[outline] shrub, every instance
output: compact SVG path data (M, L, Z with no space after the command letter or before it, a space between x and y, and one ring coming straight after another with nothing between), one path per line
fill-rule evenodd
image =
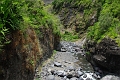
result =
M100 40L106 37L107 38L109 37L115 40L117 40L115 41L119 44L117 45L120 45L120 40L119 42L120 36L119 38L120 34L119 32L120 26L120 20L119 16L120 18L119 12L120 14L120 6L119 8L120 1L116 0L112 1L114 0L105 0L103 6L102 5L102 10L100 12L99 19L98 17L98 22L97 22L92 26L89 28L88 33L88 38L97 42L98 42L102 41Z
M4 0L0 1L0 49L2 49L6 44L10 43L9 37L8 39L7 36L8 35L14 31L14 30L18 30L25 31L23 30L29 27L31 27L37 29L37 31L38 31L40 27L45 27L49 28L53 30L54 34L60 35L60 33L58 29L59 24L58 20L54 17L54 15L47 12L44 8L44 6L41 0ZM40 33L39 31L38 33Z

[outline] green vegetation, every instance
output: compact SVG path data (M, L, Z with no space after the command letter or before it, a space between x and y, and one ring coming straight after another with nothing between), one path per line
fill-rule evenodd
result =
M86 52L87 55L91 54L89 53L91 52Z
M20 21L22 21L22 18L19 11L20 7L18 7L18 2L14 0L13 1L9 0L3 0L1 1L0 2L0 51L2 49L5 44L10 42L10 40L6 37L7 33L8 35L10 31L13 30L20 29L20 25L19 27Z
M18 30L24 31L25 29L30 27L35 29L39 34L40 32L38 31L40 27L44 27L49 28L53 30L54 34L60 35L60 33L58 29L59 23L55 16L54 15L49 13L45 8L43 5L43 2L40 0L1 0L0 3L0 50L3 49L6 44L10 43L11 40L8 38L8 34L9 36L13 31Z
M65 31L65 33L63 34L61 34L61 40L66 41L75 41L79 39L79 37L77 33L76 34Z
M116 41L120 46L120 4L119 6L120 2L119 0L110 1L112 0L105 0L103 6L101 6L102 8L101 12L100 10L100 15L97 22L92 26L89 28L88 33L88 38L97 42L99 42L104 38L111 38L115 40L116 40Z
M54 0L53 5L53 7L57 13L61 10L66 7L71 9L72 8L76 9L81 13L82 11L83 15L82 14L83 18L83 19L79 20L81 21L79 25L79 27L83 27L86 29L89 29L87 30L88 32L88 39L91 40L96 41L94 42L99 42L104 38L110 38L114 40L120 45L120 4L119 6L120 2L119 0ZM93 18L96 18L96 20L97 21L93 22L92 26L90 26L91 21L92 23L91 18L93 15ZM64 37L62 38L65 38L65 35L67 36L66 34L62 36ZM79 28L81 29L83 28Z
M104 1L105 0L93 0L95 1L91 0L54 0L53 5L53 7L56 11L57 12L61 10L63 6L64 8L65 6L69 7L67 6L76 8L80 9L81 7L84 11L84 8L86 10L87 9L88 10L92 8L93 9L98 8L99 9L102 4Z
M54 0L53 5L54 11L57 13L63 14L63 21L62 19L63 23L64 21L63 26L64 24L69 26L69 28L71 28L75 27L73 31L73 33L68 32L64 34L62 34L62 40L76 41L74 40L78 39L78 36L79 33L80 35L79 36L81 36L82 33L83 35L84 33L91 23L90 24L91 18L94 14L96 18L96 14L97 16L100 15L96 13L99 12L99 11L101 7L100 6L102 5L102 1L104 0L98 1L100 0L93 0L95 1L91 0ZM69 16L71 21L69 21L69 18L65 16ZM77 32L78 33L78 34L77 34L73 34ZM72 11L71 13L69 12ZM70 16L71 15L73 16Z

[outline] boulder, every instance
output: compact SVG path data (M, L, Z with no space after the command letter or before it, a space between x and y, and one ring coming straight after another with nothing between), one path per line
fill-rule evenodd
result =
M119 77L112 75L107 75L105 76L101 79L99 80L120 80L120 77Z
M93 59L88 61L93 61L99 66L103 68L105 68L110 71L116 71L120 70L120 66L119 68L120 64L120 48L116 42L114 42L116 41L109 38L107 39L108 38L104 38L99 44L88 41L90 42L86 44L86 50L92 54L90 56L93 58L87 58L89 59Z

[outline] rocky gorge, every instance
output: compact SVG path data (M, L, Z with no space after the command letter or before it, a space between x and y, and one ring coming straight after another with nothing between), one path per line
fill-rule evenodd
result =
M11 1L3 0L0 3L0 61L0 80L120 80L120 40L119 33L120 29L119 25L120 25L119 5L114 5L120 3L120 1L118 0L72 0L33 0ZM7 7L10 5L12 7Z
M44 63L41 69L39 69L39 66L36 70L36 72L34 80L107 80L105 79L112 80L119 80L120 78L116 75L112 74L112 73L108 75L109 74L107 74L102 70L101 69L99 66L95 66L93 67L86 59L86 55L84 49L83 50L82 46L78 45L74 42L70 42L62 41L59 46L58 49L60 51L56 51L55 55L51 58L53 59L46 60L48 61ZM81 44L80 42L79 44Z
M116 17L115 18L114 11L110 11L113 10L111 9L115 10L115 8L113 9L113 5L119 3L119 0L118 2L114 1L106 1L108 0L101 1L97 0L89 1L80 0L72 1L73 0L66 1L64 0L60 2L57 0L55 0L53 3L53 7L57 14L59 14L61 21L65 28L68 32L73 31L73 33L74 35L74 32L78 32L79 38L81 38L86 37L86 41L84 47L86 54L86 58L92 65L93 66L98 66L102 69L109 72L106 74L112 73L117 75L120 76L120 58L119 53L120 55L119 38L119 30L120 30L116 24L117 23L112 23L112 20L117 19L119 20L120 18ZM109 5L110 7L107 6ZM120 15L115 15L118 16ZM118 23L120 23L119 21ZM116 30L115 28L116 26Z
M61 42L58 50L54 56L53 55L53 59L49 60L49 62L45 63L41 69L41 71L40 73L38 69L36 70L36 74L35 78L37 79L48 80L87 80L85 79L89 80L93 80L100 79L100 73L98 76L97 74L93 72L93 68L92 67L85 59L85 53L82 47L77 45L76 44L71 42L67 42L63 41L64 42ZM77 55L81 55L81 58L80 56L78 57ZM93 76L95 77L92 77Z

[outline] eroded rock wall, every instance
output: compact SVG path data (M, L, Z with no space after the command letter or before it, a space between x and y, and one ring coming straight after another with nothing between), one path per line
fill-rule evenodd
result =
M101 8L100 6L101 4L102 3L98 4L100 2L96 0L91 3L87 3L90 5L84 4L82 4L78 5L77 2L82 2L80 1L76 1L72 0L74 1L71 0L71 3L70 1L66 1L64 0L60 2L56 0L56 2L53 2L54 6L53 4L53 9L55 10L58 15L59 13L60 19L61 21L64 26L64 27L67 31L67 28L69 32L71 31L79 33L79 37L83 37L83 36L86 32L89 26L95 25L94 24L98 19L99 12Z
M113 40L109 38L107 39L108 38L104 38L101 42L97 44L98 43L94 43L89 41L86 43L86 49L88 53L89 51L89 56L87 56L87 58L90 57L92 57L88 59L92 59L90 60L95 62L95 63L103 68L104 68L112 72L119 72L120 68L120 48L117 43Z
M51 55L54 48L54 39L56 38L51 29L47 29L47 28L45 29L40 29L42 37L40 38L37 37L40 35L36 35L36 34L34 29L26 29L24 32L20 31L15 31L9 35L10 40L11 38L11 43L5 47L5 50L0 55L0 80L33 80L36 66L42 62L40 60L44 58L47 55ZM57 45L56 42L55 45Z

